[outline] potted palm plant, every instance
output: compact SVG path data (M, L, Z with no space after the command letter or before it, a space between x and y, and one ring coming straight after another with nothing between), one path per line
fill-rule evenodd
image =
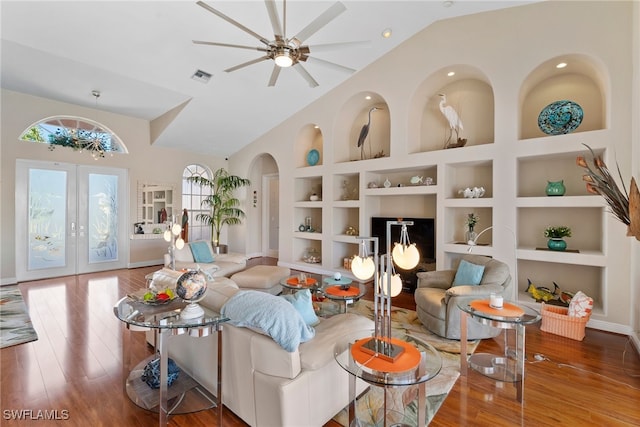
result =
M250 180L234 175L230 175L226 169L222 168L215 171L211 179L199 176L194 176L187 178L188 181L210 189L210 194L201 202L201 206L209 208L209 213L200 213L195 217L211 227L211 241L213 249L218 253L225 253L227 250L227 245L220 245L220 236L222 229L225 225L237 225L242 223L242 221L246 216L244 211L239 208L240 200L235 197L234 191L242 187L250 185Z

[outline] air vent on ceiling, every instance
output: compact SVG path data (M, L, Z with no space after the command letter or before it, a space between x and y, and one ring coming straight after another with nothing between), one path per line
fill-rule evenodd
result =
M196 70L196 72L192 75L192 79L193 79L202 83L207 83L210 79L212 76L211 74L206 72L202 70Z

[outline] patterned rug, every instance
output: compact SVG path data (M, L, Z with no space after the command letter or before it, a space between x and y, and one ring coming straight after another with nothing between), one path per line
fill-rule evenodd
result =
M438 375L426 383L427 402L426 415L427 425L431 420L452 388L460 374L460 342L442 338L428 331L418 319L415 311L407 309L392 307L392 329L414 336L434 346L439 352L442 358L442 369ZM393 422L409 425L417 425L417 390L416 386L388 389L388 405L393 411L394 417ZM383 388L372 386L358 401L356 411L360 427L382 426ZM373 318L373 302L362 300L349 309L349 312L356 313ZM346 427L348 417L347 410L343 409L333 420ZM468 353L473 353L477 347L478 341L470 341L468 345Z
M21 344L37 340L38 337L34 329L21 293L17 285L0 286L0 348Z

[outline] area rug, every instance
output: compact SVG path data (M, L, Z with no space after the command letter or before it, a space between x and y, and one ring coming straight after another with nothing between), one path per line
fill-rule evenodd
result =
M37 340L38 337L34 329L21 293L17 285L0 286L0 348L21 344Z
M442 338L428 331L419 320L415 311L407 309L392 307L392 329L396 332L414 336L430 344L436 348L442 358L442 369L438 375L426 383L427 400L426 405L426 419L428 425L452 388L460 374L460 342ZM391 408L394 416L393 422L409 425L417 425L417 386L388 389L388 409ZM371 386L366 393L359 398L356 411L360 427L382 426L383 388ZM371 301L361 300L352 307L349 312L373 318L373 305ZM346 408L335 416L334 420L343 426L347 426L348 413ZM468 351L471 355L478 346L478 341L468 341Z

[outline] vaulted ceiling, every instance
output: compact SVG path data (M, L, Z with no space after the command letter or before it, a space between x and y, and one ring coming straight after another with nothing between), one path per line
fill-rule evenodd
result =
M300 62L319 86L312 88L297 67L282 68L274 86L268 86L275 65L270 58L226 73L228 69L266 55L260 50L194 44L193 40L211 41L258 48L266 45L255 37L194 1L1 1L1 84L5 89L145 119L153 123L152 143L159 146L179 148L228 157L350 77L352 72L318 61ZM309 56L353 69L356 73L436 20L522 4L529 1L394 1L342 0L346 10L319 28L303 42L312 50ZM274 28L264 1L219 1L209 0L204 3L268 40L274 40ZM292 0L286 2L286 37L293 37L335 4L333 0L308 1ZM314 46L355 41L368 43L314 50ZM192 77L199 69L212 75L207 83ZM275 0L274 4L283 25L283 1ZM384 29L392 29L391 38L381 37ZM99 91L100 97L93 96L92 91Z

